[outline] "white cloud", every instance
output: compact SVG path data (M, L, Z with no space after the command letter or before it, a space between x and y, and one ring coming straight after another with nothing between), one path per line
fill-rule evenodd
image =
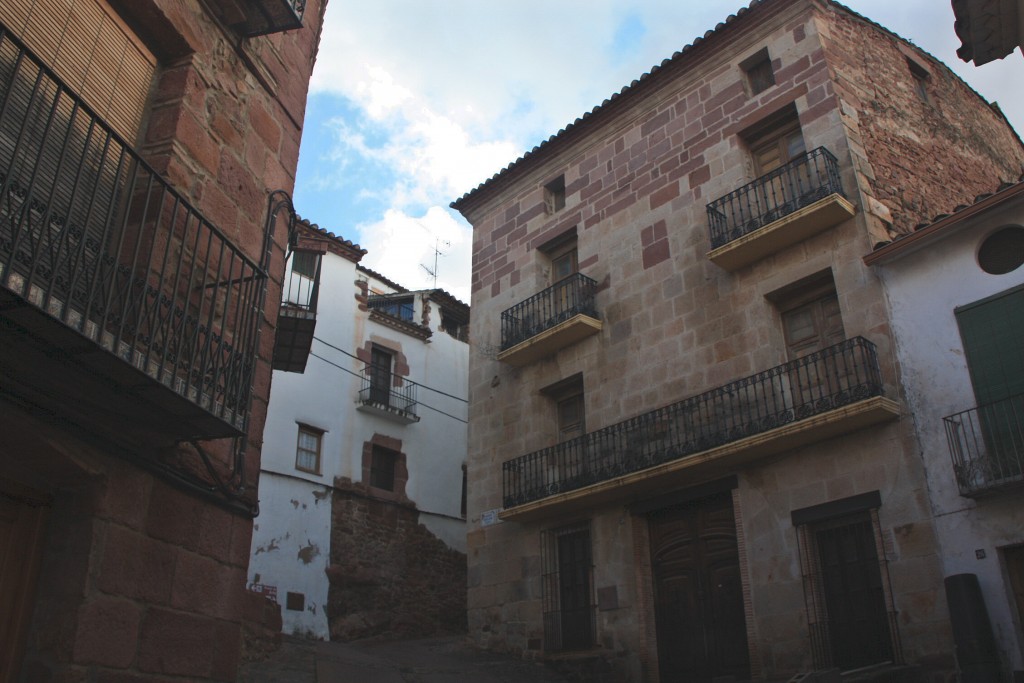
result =
M396 209L388 209L381 220L372 224L359 226L359 244L368 251L362 262L365 266L386 276L408 289L426 289L436 287L444 289L464 302L469 303L470 297L468 278L471 256L471 232L468 226L456 220L446 209L434 205L421 215L411 215ZM437 272L436 286L427 269ZM435 270L435 247L444 254L437 257Z
M330 1L311 90L345 97L357 115L332 122L334 148L317 152L316 186L338 188L378 205L383 216L362 227L362 245L369 249L369 266L411 288L422 285L406 279L423 273L419 265L433 261L429 231L466 248L464 256L455 245L440 269L455 278L438 284L467 300L470 268L468 226L443 207L486 179L738 10L748 0L707 0L701 3L660 0L636 2L617 0L453 0L418 2L410 0ZM846 0L854 10L908 38L947 63L984 96L998 101L1019 131L1024 124L1024 89L1017 88L1024 66L1019 52L1002 62L975 69L955 57L957 44L950 5L929 0ZM325 224L342 223L334 216L317 216Z

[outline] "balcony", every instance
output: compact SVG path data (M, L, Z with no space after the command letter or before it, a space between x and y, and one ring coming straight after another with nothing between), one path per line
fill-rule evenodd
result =
M310 353L315 330L320 277L321 254L295 251L290 254L291 266L284 290L282 302L279 312L272 367L276 370L303 373Z
M243 435L246 429L266 274L156 173L72 92L10 34L0 34L0 359L0 377L5 393L24 405L128 446Z
M1024 486L1024 395L1018 395L943 418L955 474L961 495L976 498L1003 490Z
M362 385L359 393L357 410L382 417L401 424L409 424L420 420L416 413L417 384L406 380L401 386L395 386L391 372L368 364L363 372Z
M882 387L874 345L859 336L790 362L542 450L503 463L503 519L526 520L609 502L667 492L679 486L725 475L746 463L899 417L898 404L882 396Z
M501 347L497 360L519 367L554 353L602 330L602 324L597 314L594 301L597 284L594 280L576 272L544 290L506 310L501 315Z
M207 6L219 19L233 28L245 37L252 37L301 28L305 6L305 0L209 0Z
M842 187L837 159L826 148L820 147L707 205L712 250L707 257L723 269L732 272L840 224L855 214L855 208L846 198Z

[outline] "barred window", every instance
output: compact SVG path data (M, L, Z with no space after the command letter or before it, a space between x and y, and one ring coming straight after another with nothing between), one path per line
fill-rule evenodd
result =
M589 521L542 532L542 592L545 651L581 650L591 648L595 642L595 613L596 607L593 596L593 566Z
M878 514L880 499L877 491L792 512L797 532L806 608L815 668L837 667L848 670L870 665L901 660L894 607Z

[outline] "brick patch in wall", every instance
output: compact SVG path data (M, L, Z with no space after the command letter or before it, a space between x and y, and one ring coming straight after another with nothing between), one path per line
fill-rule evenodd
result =
M648 269L670 258L670 248L667 236L667 228L665 220L660 220L653 225L645 228L641 231L641 240L643 248L642 255L643 269Z
M329 585L327 616L332 640L346 641L369 637L410 638L466 633L466 555L450 548L418 522L419 512L410 502L381 500L366 486L337 478L332 502L331 563L327 570Z

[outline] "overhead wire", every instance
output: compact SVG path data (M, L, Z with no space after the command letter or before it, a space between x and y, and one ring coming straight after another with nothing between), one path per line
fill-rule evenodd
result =
M330 365L356 377L363 378L362 374L350 370L311 351L310 355ZM468 421L436 408L428 404L417 401L416 405L422 406L429 409L463 423L468 425Z
M360 361L366 363L366 361L351 353L320 338L314 335L313 339L349 357ZM468 403L468 400L428 386L420 383L409 380L412 383L431 391L464 403Z

